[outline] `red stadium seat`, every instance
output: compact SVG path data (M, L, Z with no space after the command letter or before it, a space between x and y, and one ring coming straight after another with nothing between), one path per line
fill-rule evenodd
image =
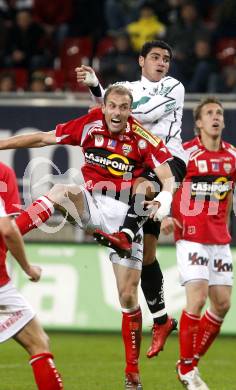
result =
M222 38L217 42L216 47L216 57L218 60L221 66L224 66L231 65L235 64L236 52L236 37L234 38Z
M17 90L26 90L28 86L28 72L27 70L22 68L23 69L14 68L16 69L12 69L13 73L15 74L16 86Z
M20 90L27 90L28 84L28 72L26 69L22 68L3 68L5 69L0 69L0 75L4 74L8 74L12 75L15 81L15 88L17 91Z
M60 55L61 69L64 73L66 85L73 90L86 89L82 86L78 86L78 83L76 82L75 69L78 66L82 64L89 64L90 60L92 56L93 45L92 41L90 37L85 37L81 38L66 38L63 43Z
M100 58L106 54L108 52L114 47L113 38L108 36L107 36L103 38L98 42L96 49L95 56L99 58Z
M106 54L114 47L113 38L108 36L107 36L103 38L98 42L95 52L95 55L93 59L92 64L93 67L96 72L99 72L100 66L100 58L104 56Z
M48 87L53 91L59 90L63 90L64 88L65 80L64 73L62 70L58 69L47 68L40 69L40 70L46 77L45 82Z
M88 63L92 55L92 42L90 38L89 37L85 37L83 38L66 38L62 45L61 54L60 52L61 68L63 69L74 66L77 66L81 64L81 60L84 63Z

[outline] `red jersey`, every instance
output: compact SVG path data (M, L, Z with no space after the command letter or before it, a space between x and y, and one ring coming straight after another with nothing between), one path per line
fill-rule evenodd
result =
M189 155L189 159L187 167L187 174L181 186L174 196L172 207L173 215L181 224L183 229L176 227L175 232L175 240L183 239L206 244L226 244L230 242L231 238L227 224L227 219L229 203L229 196L236 178L236 148L229 144L222 141L219 151L209 151L203 146L198 136L191 141L185 143L184 147Z
M82 168L82 172L88 189L93 189L95 185L97 189L106 187L119 192L131 186L135 178L139 177L145 168L154 169L173 157L172 156L160 138L153 135L146 130L133 118L129 117L126 128L123 133L114 134L110 133L105 122L101 109L95 109L84 116L66 123L57 125L56 132L57 142L61 144L77 145L82 147L85 159L85 163Z
M16 177L14 171L9 167L2 163L0 163L0 197L5 209L7 215L12 213L19 212L17 205L20 205L20 199L17 184ZM5 285L10 279L6 267L6 257L7 249L3 239L0 234L0 286Z

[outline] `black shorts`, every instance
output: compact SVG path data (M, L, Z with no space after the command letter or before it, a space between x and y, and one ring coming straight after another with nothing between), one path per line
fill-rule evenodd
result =
M186 174L186 165L183 160L175 156L172 160L168 161L168 163L175 179L176 183L181 184ZM144 234L152 234L158 239L160 233L160 229L161 223L158 221L154 222L152 219L148 219L143 226L143 230ZM147 180L154 181L158 184L160 189L159 191L161 191L162 186L159 180L155 174L152 170L146 170L143 175L141 176L146 178Z

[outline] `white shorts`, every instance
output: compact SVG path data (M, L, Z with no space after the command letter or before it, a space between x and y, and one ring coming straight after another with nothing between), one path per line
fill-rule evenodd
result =
M224 285L233 286L233 270L232 257L229 245L208 245L195 242L191 242L186 240L180 240L176 242L177 256L177 260L180 276L180 281L182 285L190 281L202 279L209 281L209 285Z
M84 195L85 211L81 219L83 229L94 229L98 228L107 233L111 233L119 231L120 226L123 224L129 206L122 202L96 192L92 197L89 191L82 187L83 193ZM120 258L116 252L112 249L109 249L110 256L110 260L115 263L131 268L140 270L142 269L143 251L143 233L141 228L132 244L132 256L128 259Z
M11 281L5 285L0 288L0 342L3 342L10 338L20 331L35 315L34 311L27 301L25 299L16 289Z

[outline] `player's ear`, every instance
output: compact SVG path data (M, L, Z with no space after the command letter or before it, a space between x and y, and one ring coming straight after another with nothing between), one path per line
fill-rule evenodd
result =
M105 112L105 104L103 103L101 107L103 115Z
M139 64L141 68L144 66L144 57L143 56L139 56Z
M197 128L200 128L201 126L201 119L198 119L195 124L196 129Z

